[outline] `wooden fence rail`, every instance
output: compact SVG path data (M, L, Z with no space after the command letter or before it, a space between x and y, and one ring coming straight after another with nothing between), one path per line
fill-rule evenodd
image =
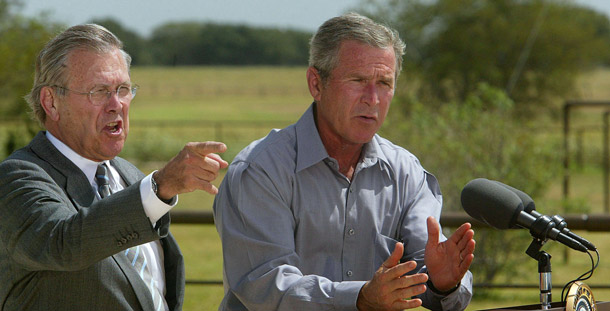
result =
M570 230L578 230L598 232L610 232L610 214L568 214L562 216L567 223ZM214 220L213 213L209 211L172 210L171 213L172 223L183 224L195 224L214 225ZM440 222L443 227L456 228L466 222L470 222L474 228L490 228L486 224L474 219L465 213L461 212L444 212L441 216Z

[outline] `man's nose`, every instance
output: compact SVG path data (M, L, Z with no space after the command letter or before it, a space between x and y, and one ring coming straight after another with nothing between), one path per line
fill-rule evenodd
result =
M379 99L378 88L376 84L377 83L372 82L367 84L364 88L362 96L362 101L366 103L367 105L371 106L375 106L379 104Z
M117 91L114 91L110 93L110 97L109 97L105 106L106 111L116 111L120 110L125 103L121 102L119 98L118 93Z

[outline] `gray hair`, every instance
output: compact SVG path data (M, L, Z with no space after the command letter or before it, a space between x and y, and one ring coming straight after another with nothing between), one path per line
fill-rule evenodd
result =
M37 58L36 63L34 82L30 93L25 96L33 117L38 120L43 127L46 120L46 114L41 105L40 92L43 87L57 85L64 86L68 83L67 64L69 57L73 51L80 50L92 51L98 53L103 53L110 52L115 49L120 50L127 64L127 70L129 70L131 62L131 58L123 49L123 43L112 33L102 26L94 24L86 24L71 27L62 32L48 42L40 52ZM63 91L57 94L63 95Z
M373 47L383 48L392 47L394 51L396 59L396 79L402 68L402 57L404 54L405 44L400 38L396 30L375 22L367 17L354 13L349 13L342 16L331 18L322 25L310 40L309 66L317 69L324 84L332 71L338 64L338 56L341 43L347 40L353 40L358 41Z

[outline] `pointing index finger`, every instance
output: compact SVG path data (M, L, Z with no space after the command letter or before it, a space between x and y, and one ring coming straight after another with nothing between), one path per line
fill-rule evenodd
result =
M226 145L224 143L220 142L210 141L206 141L208 142L197 142L189 143L194 150L198 153L202 155L206 155L212 153L222 153L226 151L227 149Z

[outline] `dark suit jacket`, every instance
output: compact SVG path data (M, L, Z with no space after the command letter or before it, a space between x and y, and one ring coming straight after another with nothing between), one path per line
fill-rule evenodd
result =
M184 262L177 244L169 232L169 215L165 215L153 229L142 207L139 188L143 173L123 159L117 157L111 161L127 185L125 189L102 200L94 200L95 196L90 183L80 169L58 151L41 132L25 147L17 151L0 164L0 310L153 310L153 304L149 290L121 251L133 246L160 239L164 253L164 263L167 289L166 298L171 310L181 310L184 293Z

